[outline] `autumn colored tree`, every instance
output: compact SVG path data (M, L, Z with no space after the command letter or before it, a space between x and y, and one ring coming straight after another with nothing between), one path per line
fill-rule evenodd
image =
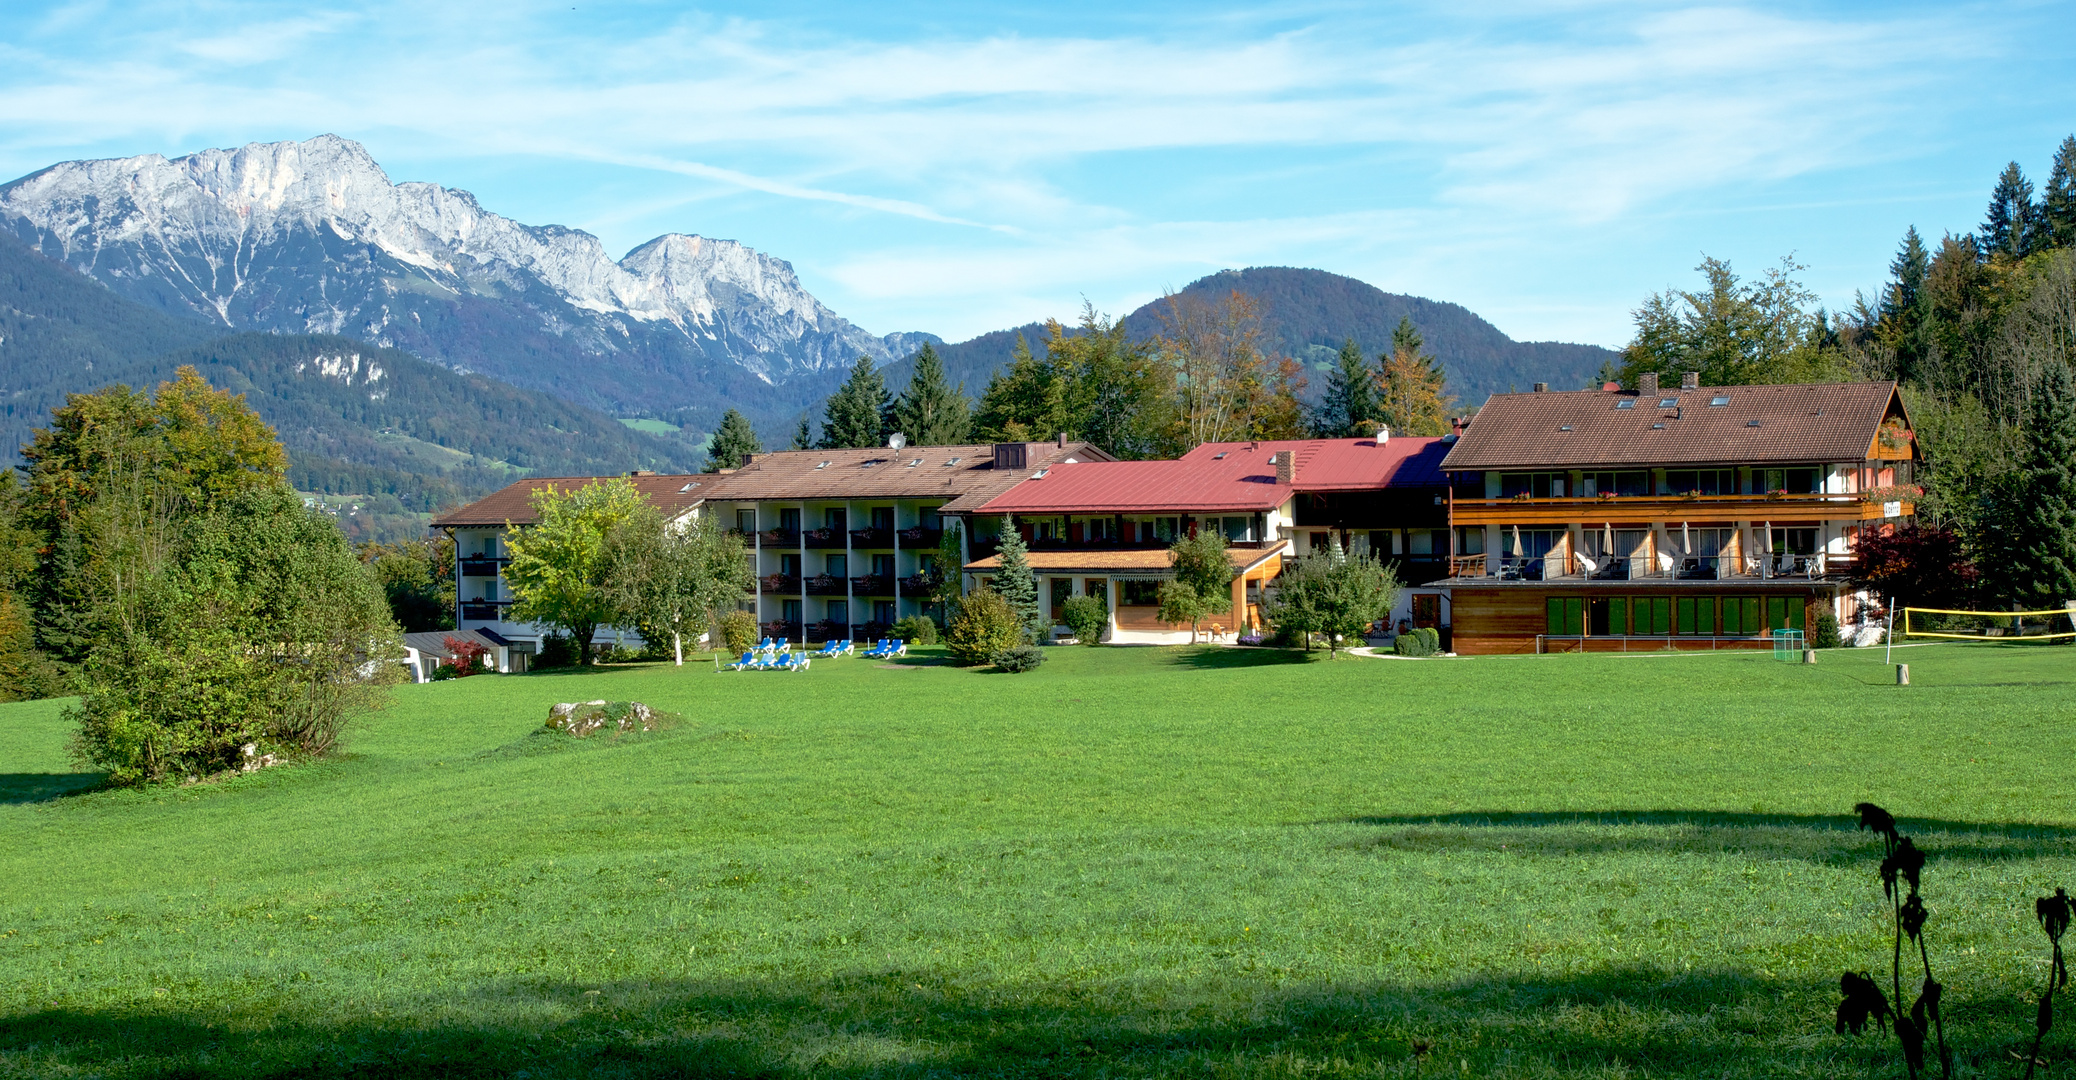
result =
M1445 393L1446 378L1434 356L1425 351L1423 339L1408 317L1402 317L1400 324L1394 329L1391 352L1380 357L1376 417L1394 433L1416 436L1440 436L1448 430L1447 415L1455 400Z

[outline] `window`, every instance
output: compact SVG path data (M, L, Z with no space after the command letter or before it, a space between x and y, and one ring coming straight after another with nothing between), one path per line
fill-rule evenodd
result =
M1087 519L1082 522L1084 540L1088 542L1115 542L1117 538L1117 520L1113 517L1097 517Z
M1059 518L1029 518L1032 542L1052 542L1062 538L1062 531Z
M757 532L756 521L756 514L754 510L736 510L736 529L745 534Z
M1775 528L1771 530L1770 545L1771 551L1776 555L1806 556L1816 554L1818 529L1814 528Z
M825 555L825 572L831 576L842 577L847 575L847 556L841 553Z
M891 531L895 526L894 508L890 506L870 508L871 527L874 529Z
M1128 579L1119 581L1120 606L1157 606L1159 602L1158 593L1160 582L1151 580L1134 580Z
M1485 533L1482 527L1458 527L1457 551L1461 554L1470 555L1484 554Z
M1736 476L1734 470L1679 470L1666 472L1666 487L1669 494L1682 495L1697 491L1703 495L1737 494Z
M800 575L801 569L801 556L796 553L785 553L780 555L780 573L790 577L796 577Z
M1565 494L1566 476L1559 473L1508 473L1501 476L1501 495L1508 498L1524 495L1536 498L1561 497Z
M803 621L803 603L798 599L788 599L781 602L781 616L784 621L790 623L798 623Z
M886 577L894 576L895 571L895 563L893 554L876 554L871 556L872 575Z
M1624 399L1616 402L1614 407L1619 410L1624 410L1633 409L1636 403L1634 399Z
M1155 517L1153 521L1153 528L1154 538L1161 542L1172 542L1179 535L1179 517Z
M834 599L827 602L826 615L827 620L833 623L844 624L849 623L848 601L841 599Z
M1821 493L1821 478L1824 470L1813 468L1793 468L1785 470L1784 482L1787 491L1796 494L1812 494Z
M874 622L889 626L897 620L895 603L891 601L874 601L872 609Z
M1407 534L1408 546L1408 554L1415 556L1431 556L1435 553L1436 539L1436 533L1430 530L1412 530Z
M1799 597L1766 597L1766 631L1785 629L1799 631L1803 629L1803 603Z
M796 532L800 529L801 521L801 511L797 508L781 508L780 513L780 528L788 532Z
M1673 408L1678 406L1678 399L1675 397L1666 397L1660 399L1658 405L1661 408Z
M1083 581L1083 595L1094 597L1103 601L1107 607L1109 603L1109 591L1107 578L1090 578Z
M1721 619L1721 633L1727 636L1756 636L1761 633L1760 614L1760 597L1722 597L1720 601Z
M1709 407L1726 407L1730 401L1729 395L1714 395L1709 402Z
M1584 474L1582 478L1582 493L1589 496L1602 495L1612 493L1619 496L1642 496L1650 493L1650 474L1642 471L1624 472L1600 472Z
M824 510L824 527L839 532L847 529L847 513L845 509L839 508L830 508Z
M1330 534L1325 532L1315 532L1309 534L1309 542L1308 552L1314 554L1327 552L1330 547Z
M1546 603L1546 634L1554 636L1576 636L1584 633L1584 608L1583 599L1579 597L1548 597Z
M1653 597L1631 597L1631 609L1633 613L1633 633L1637 635L1658 636L1671 633L1672 618L1671 598L1663 596Z
M1252 519L1244 516L1229 516L1221 519L1223 535L1228 542L1244 542L1252 539Z
M933 506L919 509L919 522L925 529L934 530L941 530L943 526L940 507Z

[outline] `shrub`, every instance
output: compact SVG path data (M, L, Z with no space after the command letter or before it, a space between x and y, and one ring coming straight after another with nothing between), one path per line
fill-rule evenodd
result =
M1437 655L1440 651L1440 639L1438 630L1430 627L1420 627L1399 635L1394 642L1394 653L1404 656L1425 657Z
M536 668L555 668L573 666L577 661L577 651L567 635L549 634L543 638L539 653L532 666Z
M449 681L464 677L464 673L458 669L456 665L451 663L442 663L436 665L428 678L428 682Z
M1020 673L1029 671L1044 663L1045 657L1043 649L1034 645L1022 644L1009 649L1000 655L994 663L998 670L1009 673Z
M452 668L454 673L451 677L459 678L481 673L484 658L490 653L489 647L475 640L449 635L442 641L453 657Z
M720 645L732 654L739 654L753 649L758 641L758 627L754 614L737 609L724 612L715 620L716 625L709 641Z
M1833 649L1841 646L1840 624L1833 613L1826 611L1819 614L1809 641L1809 647L1819 649Z
M991 589L979 589L962 599L944 637L947 649L956 662L968 667L993 663L1008 650L1023 643L1022 624L1016 612L1005 598Z
M910 615L902 618L894 623L891 629L891 636L911 644L934 645L940 641L940 633L934 621L922 615Z
M1102 598L1088 594L1069 598L1063 606L1063 620L1081 644L1092 646L1099 644L1101 635L1108 626L1109 615L1107 606Z

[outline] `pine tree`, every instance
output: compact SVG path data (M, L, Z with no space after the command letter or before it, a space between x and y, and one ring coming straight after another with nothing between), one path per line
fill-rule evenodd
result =
M1028 549L1016 528L1013 517L1005 517L998 551L999 569L994 578L994 587L1017 614L1025 643L1041 642L1047 628L1039 603L1037 582L1028 562Z
M823 449L868 448L882 446L890 432L886 426L890 397L871 357L859 357L846 381L826 402L821 444Z
M725 413L718 428L707 448L708 461L703 471L711 473L724 469L738 469L750 455L764 452L752 426L745 416L736 409L730 408Z
M1914 225L1909 228L1891 267L1892 281L1884 290L1880 311L1880 326L1883 339L1895 352L1895 378L1900 382L1914 381L1919 377L1927 343L1925 322L1928 298L1924 289L1931 258Z
M1424 352L1424 340L1407 316L1402 318L1392 335L1392 352L1379 357L1382 369L1377 407L1378 417L1392 432L1415 436L1441 436L1447 428L1447 413L1455 401L1445 393L1446 378L1432 354Z
M798 426L792 440L790 448L794 450L806 450L815 448L810 419L803 413L799 420Z
M972 426L969 404L962 385L955 390L947 381L942 360L927 341L914 356L914 370L909 384L892 406L891 419L893 429L904 433L910 445L933 446L960 444L966 441Z
M2076 248L2076 134L2065 138L2058 148L2040 208L2041 248Z
M1345 438L1360 435L1359 424L1377 419L1377 375L1352 337L1346 340L1338 356L1336 369L1329 375L1324 394L1314 414L1312 427L1315 438Z
M2038 211L2032 200L2033 188L2017 162L2013 161L2003 171L1993 192L1981 233L1981 244L1985 257L1999 253L2016 258L2022 258L2034 250L2035 217Z
M2024 427L2024 455L2014 484L2008 491L2012 600L2028 610L2055 609L2076 598L2076 394L2068 364L2049 362L2035 383Z

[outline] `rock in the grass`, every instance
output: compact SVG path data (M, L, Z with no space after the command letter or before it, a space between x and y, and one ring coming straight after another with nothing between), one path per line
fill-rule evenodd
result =
M648 706L639 702L609 702L602 699L587 702L561 703L552 706L545 726L581 739L602 730L611 729L619 732L648 731L654 728L655 712Z
M273 754L259 754L257 743L248 743L240 746L240 757L239 772L249 773L279 764L279 758Z

